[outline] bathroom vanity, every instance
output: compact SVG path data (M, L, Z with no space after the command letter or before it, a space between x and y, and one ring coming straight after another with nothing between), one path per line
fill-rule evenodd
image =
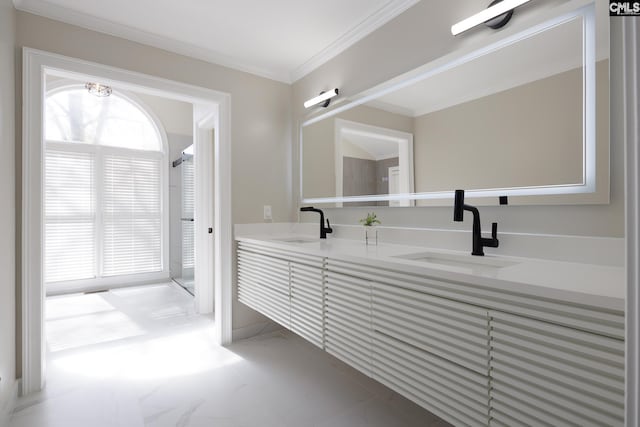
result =
M473 257L467 253L393 244L366 246L362 241L336 238L325 240L299 235L256 235L237 237L238 299L329 353L455 425L515 426L522 425L596 425L621 426L624 422L624 271L621 267L499 256Z
M571 241L561 255L553 246L567 236L542 236L550 241L535 250L523 245L530 259L450 251L400 244L369 246L357 239L344 239L339 231L327 240L293 234L280 236L245 233L237 236L238 299L319 347L455 425L528 426L620 426L624 424L624 338L625 268L601 262L608 254L597 242L591 258L567 260L584 242ZM605 2L575 0L551 7L532 22L523 20L483 40L470 38L453 52L306 116L299 129L299 206L314 205L329 209L354 207L452 207L455 189L463 187L474 204L492 208L491 216L516 217L495 205L609 204L609 19ZM500 253L515 254L493 227L492 239L482 238L479 219L474 227L473 253L482 254L484 246L496 247L500 236ZM454 247L448 236L438 242L423 240L436 247Z

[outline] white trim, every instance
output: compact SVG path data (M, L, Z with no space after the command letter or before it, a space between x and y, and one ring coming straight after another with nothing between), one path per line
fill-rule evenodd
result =
M194 194L195 198L194 227L195 240L194 247L195 265L194 269L195 287L195 304L198 312L202 314L214 312L214 287L209 284L214 283L214 234L209 234L208 229L214 227L213 220L213 199L210 195L214 185L214 178L213 155L214 147L212 141L213 131L216 127L217 115L210 112L208 108L202 108L196 105L194 109L194 164L195 174L194 178L195 184Z
M640 159L640 56L637 52L640 48L640 18L627 17L614 19L622 19L622 58L624 109L624 128L626 171L626 254L627 276L626 319L626 392L625 425L629 427L638 426L640 422L640 324Z
M304 63L299 66L290 73L290 82L292 83L302 78L341 53L357 42L419 2L419 0L392 0L366 19L361 23L350 30L321 51L317 53Z
M16 9L98 32L126 39L186 56L262 77L290 84L300 79L388 22L420 1L418 0L392 0L370 16L299 66L292 70L269 68L255 65L249 62L228 56L219 52L174 39L103 19L50 2L37 0L13 0Z
M539 23L523 29L517 28L504 31L505 36L483 46L471 46L444 56L434 61L381 84L354 97L348 102L317 116L312 116L303 122L300 129L300 148L303 146L302 128L334 116L340 113L364 104L390 93L446 71L549 29L578 18L582 18L583 26L584 87L583 106L583 154L583 178L582 183L567 185L536 186L467 190L468 196L474 197L523 196L594 193L596 189L596 181L595 82L596 52L595 3L590 3L581 7L565 10L557 15L547 16ZM448 191L365 197L361 196L355 197L305 198L301 185L301 203L335 203L396 200L408 199L413 200L442 200L448 203L453 195L453 191ZM302 164L302 149L300 149L300 159ZM302 169L300 175L302 183ZM602 190L608 192L608 188Z
M51 283L47 285L46 292L46 296L51 296L74 293L85 292L93 292L111 289L138 286L149 284L168 282L172 280L168 271L166 272L146 273L108 277L93 279L79 280Z
M26 394L38 391L44 386L45 375L44 316L44 302L42 237L43 178L42 167L44 149L42 129L45 81L45 73L73 79L97 78L104 83L140 93L161 96L207 107L218 115L216 137L214 142L216 183L214 192L216 211L214 227L215 252L215 266L216 320L214 327L219 344L228 344L231 340L232 273L231 198L231 172L230 95L225 93L117 68L23 47L23 113L22 234L22 358L23 372L22 393Z
M214 243L215 263L214 267L215 281L214 311L216 328L215 327L216 337L219 343L226 345L232 343L232 316L233 294L232 286L233 266L232 258L233 250L232 205L232 190L231 181L232 173L231 120L231 99L228 95L224 98L224 103L220 102L217 118L218 131L214 135L214 168L215 174L214 191L216 195L214 209Z

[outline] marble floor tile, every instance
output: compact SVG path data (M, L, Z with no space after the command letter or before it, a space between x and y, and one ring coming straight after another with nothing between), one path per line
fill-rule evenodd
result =
M382 385L370 379L290 332L281 331L237 342L228 347L214 345L211 316L197 316L193 307L193 298L175 283L122 289L96 294L60 296L46 299L46 328L48 340L47 386L43 392L20 398L9 427L311 427L381 427L446 426L443 421Z

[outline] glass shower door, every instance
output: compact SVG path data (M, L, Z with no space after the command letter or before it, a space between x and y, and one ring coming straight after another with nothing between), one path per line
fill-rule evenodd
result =
M192 153L191 146L184 151L182 156L181 169L182 192L181 215L181 230L182 240L181 244L182 248L182 253L181 274L173 279L193 295L195 286L194 275L194 268L195 260L194 256L195 234L194 225L195 195L195 191L194 159Z

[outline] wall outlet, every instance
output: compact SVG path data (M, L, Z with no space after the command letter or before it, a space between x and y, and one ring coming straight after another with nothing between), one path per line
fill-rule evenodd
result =
M264 205L264 220L268 221L272 220L272 207L269 205Z

